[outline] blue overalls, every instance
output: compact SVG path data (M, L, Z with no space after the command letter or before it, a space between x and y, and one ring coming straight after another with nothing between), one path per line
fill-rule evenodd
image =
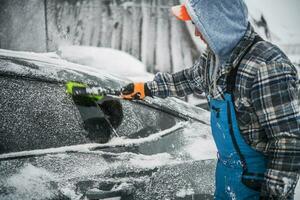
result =
M252 200L259 199L260 194L259 190L263 179L264 173L266 170L266 159L263 154L255 150L246 143L243 137L240 133L236 117L233 101L232 89L227 89L227 93L224 94L224 99L222 100L210 99L211 120L211 124L213 136L218 150L218 159L216 173L216 184L215 199L230 200L234 199L239 200L254 199ZM238 66L233 70L235 74L233 78L233 86L234 84ZM229 82L227 78L227 85Z

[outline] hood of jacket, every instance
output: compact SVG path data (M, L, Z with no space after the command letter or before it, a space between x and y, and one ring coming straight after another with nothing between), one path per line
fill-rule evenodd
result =
M188 11L195 25L199 30L203 36L207 43L209 47L213 52L219 60L221 65L225 63L229 57L232 51L237 44L243 37L247 29L248 25L248 11L246 6L243 0L186 0L186 6Z

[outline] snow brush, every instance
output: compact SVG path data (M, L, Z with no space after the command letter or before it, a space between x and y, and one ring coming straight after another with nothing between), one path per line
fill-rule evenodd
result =
M102 88L103 87L91 87L84 83L70 81L66 83L66 93L67 93L73 96L86 96L96 101L103 99L104 96L108 94L115 95L117 95L116 96L121 94L121 92L118 92Z
M67 93L68 93L75 96L87 96L96 100L96 101L101 99L106 96L110 96L114 98L123 99L120 95L121 95L121 90L116 90L106 89L102 87L94 86L90 87L86 84L77 82L68 82L66 85L67 89ZM210 124L206 122L197 118L190 116L187 115L174 110L167 107L154 102L147 101L145 98L144 100L138 99L134 99L129 101L160 111L181 119L185 121L192 120L194 120L203 124L209 125Z
M85 105L93 105L99 108L105 115L105 117L104 117L108 124L111 130L115 136L119 137L119 136L116 131L116 127L120 125L123 118L123 116L122 112L113 112L111 111L115 109L122 110L122 107L120 103L114 103L109 99L104 99L107 95L108 94L113 94L115 95L120 93L100 87L89 87L87 84L79 82L70 81L66 83L66 93L70 95L74 98L75 97L74 101L78 101L79 100L82 105L83 101ZM116 120L111 120L111 118L113 118ZM94 103L97 102L99 103ZM110 106L107 105L109 104Z

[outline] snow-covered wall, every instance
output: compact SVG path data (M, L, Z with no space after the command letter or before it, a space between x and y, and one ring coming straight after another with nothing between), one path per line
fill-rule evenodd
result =
M149 72L162 71L166 72L180 69L191 66L194 59L198 54L197 50L188 33L186 26L174 18L170 12L170 6L179 4L179 0L166 0L162 1L152 0L103 0L99 1L83 0L30 0L26 1L18 0L1 0L0 11L1 17L0 44L0 48L16 50L45 51L55 51L62 45L77 45L107 47L125 51L140 60L146 65ZM19 38L26 38L22 40Z
M192 65L193 61L199 54L205 46L194 35L194 27L189 22L186 24L176 19L170 12L170 6L179 4L185 0L105 0L98 1L84 0L1 0L0 7L0 48L15 50L42 52L49 51L56 51L61 45L77 45L107 47L125 51L140 60L146 65L149 72L162 71L177 71ZM277 44L284 50L295 63L300 63L300 42L299 38L300 30L297 23L300 19L297 6L300 6L299 1L295 0L282 1L278 0L245 0L249 8L250 20L261 35L269 35L268 39Z
M1 0L0 3L0 48L14 50L32 51L39 52L45 52L47 48L46 47L46 35L45 16L45 12L44 1L40 0Z

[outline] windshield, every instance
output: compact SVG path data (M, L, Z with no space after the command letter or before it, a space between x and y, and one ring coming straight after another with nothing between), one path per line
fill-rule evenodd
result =
M49 81L51 76L41 76L42 71L40 66L19 61L4 61L0 59L2 71L0 74L0 83L2 87L0 91L0 130L1 134L0 141L0 153L14 152L28 150L49 148L90 143L104 143L113 137L142 138L174 126L180 120L161 111L155 110L132 102L106 97L100 101L96 102L73 98L65 93L65 83L57 81ZM79 80L83 79L88 81L101 82L102 80L96 77L90 76L85 74L73 73L67 70L60 70L57 74L65 80ZM115 80L110 80L106 78L103 85L116 88L118 84ZM15 68L23 68L15 71L24 71L21 73L14 73ZM2 69L10 69L5 71Z

